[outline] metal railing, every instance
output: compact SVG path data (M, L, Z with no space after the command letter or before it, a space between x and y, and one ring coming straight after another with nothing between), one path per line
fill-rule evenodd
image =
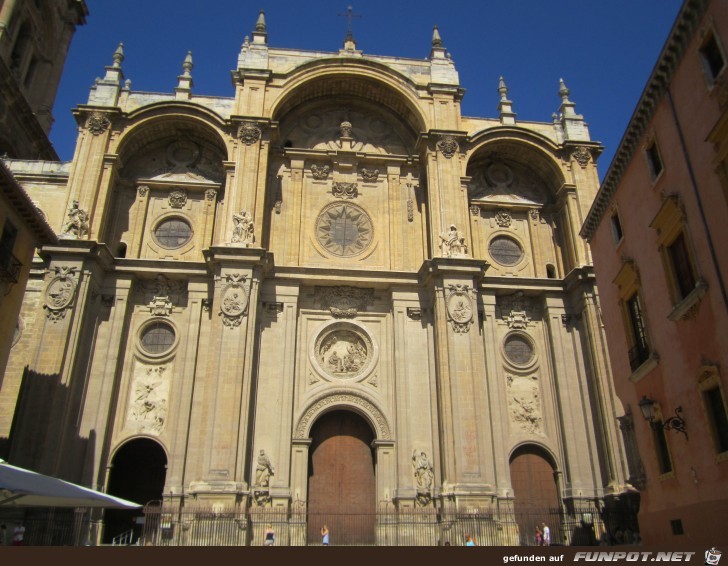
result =
M112 539L112 546L127 546L133 543L134 534L134 530L130 528L130 530L120 534L116 536Z

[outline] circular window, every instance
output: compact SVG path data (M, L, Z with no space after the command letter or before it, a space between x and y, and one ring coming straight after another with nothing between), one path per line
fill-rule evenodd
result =
M319 242L327 251L336 256L347 257L358 255L367 249L373 240L373 227L369 216L358 206L351 204L335 203L324 210L319 216L316 226L316 235Z
M175 341L175 335L174 331L170 325L163 322L157 321L146 326L143 331L141 337L141 345L144 351L150 354L161 354L171 349Z
M513 266L520 262L523 256L523 251L520 245L516 241L511 238L503 236L498 236L491 241L489 248L489 253L493 259L502 265L509 266Z
M512 334L505 339L504 349L506 357L515 364L520 365L528 364L534 358L534 352L532 344L526 337L519 334Z
M176 217L166 219L158 224L154 231L155 238L159 244L167 248L179 248L191 240L193 233L190 225L186 220Z

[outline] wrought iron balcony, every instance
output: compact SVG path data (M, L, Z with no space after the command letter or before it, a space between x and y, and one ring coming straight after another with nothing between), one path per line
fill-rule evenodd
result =
M645 344L638 343L634 347L630 348L628 352L631 371L636 371L644 362L648 360L650 354L649 347Z
M0 281L10 283L17 283L20 275L22 264L12 253L11 250L4 246L0 245Z

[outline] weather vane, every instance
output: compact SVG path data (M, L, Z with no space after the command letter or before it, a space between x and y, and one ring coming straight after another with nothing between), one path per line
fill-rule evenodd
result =
M343 14L336 14L341 17L347 17L347 39L353 38L352 23L353 18L359 18L363 17L359 14L354 14L352 6L347 6L347 13Z

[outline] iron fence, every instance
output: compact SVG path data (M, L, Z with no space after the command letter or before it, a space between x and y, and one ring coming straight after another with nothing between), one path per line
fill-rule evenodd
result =
M468 534L480 545L513 546L532 546L536 544L535 527L545 522L551 529L551 545L633 544L639 540L635 513L623 510L598 508L594 505L570 506L548 509L528 508L464 511L445 507L397 508L391 504L383 505L371 513L342 510L310 510L303 504L295 504L287 508L261 507L249 508L193 505L175 506L155 502L145 506L139 537L119 539L116 544L168 546L257 546L263 544L266 528L272 528L275 533L275 546L314 546L322 544L321 526L328 525L331 546L410 546L463 545ZM91 532L100 525L93 521L89 510L44 510L30 509L14 520L3 520L12 534L14 524L22 523L26 527L25 544L41 546L79 546L95 543ZM107 533L111 538L126 533Z

